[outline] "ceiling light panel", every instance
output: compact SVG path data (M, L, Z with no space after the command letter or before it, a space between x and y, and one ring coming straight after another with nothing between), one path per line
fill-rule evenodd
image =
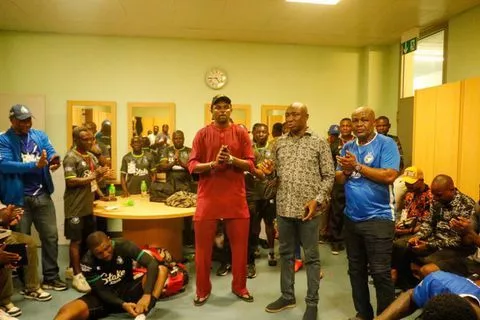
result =
M287 2L304 3L314 4L325 5L335 5L339 3L341 1L339 0L286 0Z

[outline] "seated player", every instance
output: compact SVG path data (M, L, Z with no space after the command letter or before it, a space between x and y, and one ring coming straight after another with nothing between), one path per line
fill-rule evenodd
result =
M133 243L127 240L111 240L102 232L98 231L89 235L87 239L88 252L82 259L82 270L92 288L91 292L63 306L56 315L55 320L66 320L101 319L112 313L121 313L126 312L132 317L138 319L144 319L146 314L154 307L157 300L161 295L168 273L167 267L159 264L153 257L141 250ZM134 260L148 269L146 275L137 279L133 279L132 266Z
M480 287L470 280L466 278L453 274L441 271L430 273L418 286L403 293L386 309L375 319L378 320L388 320L401 319L411 314L418 308L425 308L422 319L460 319L464 320L471 319L480 319ZM433 317L432 313L440 313L441 317ZM448 294L447 299L439 297L444 294ZM432 300L438 296L439 299Z

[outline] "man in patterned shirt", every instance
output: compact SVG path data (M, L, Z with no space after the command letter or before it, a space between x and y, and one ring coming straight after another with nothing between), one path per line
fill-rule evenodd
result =
M396 239L394 242L392 262L393 271L392 277L397 286L403 289L407 289L412 287L419 281L412 276L409 262L403 259L408 249L408 240L416 233L420 230L420 226L430 213L430 207L433 200L430 189L424 181L423 171L416 167L409 167L405 169L402 178L405 182L408 191L405 196L404 207L401 211L401 216L395 227L395 235Z
M357 314L354 319L372 320L374 313L371 305L368 284L368 277L369 271L373 279L377 298L377 314L381 313L394 299L394 288L391 277L391 258L394 233L394 213L392 201L392 184L397 177L400 159L398 149L393 140L374 132L375 115L373 109L366 107L360 107L353 112L352 117L353 131L357 138L345 144L337 158L338 165L336 175L336 182L345 184L346 205L345 210L345 239L347 251L349 273L354 304Z
M408 242L411 249L407 258L411 260L415 260L422 265L431 264L437 265L442 264L446 261L454 261L463 259L473 253L475 249L473 246L467 246L462 243L462 234L450 226L450 222L454 219L470 219L475 213L475 204L474 200L457 190L451 177L446 175L437 175L432 182L431 189L434 202L430 209L430 214L422 224L418 233L413 237ZM457 268L460 264L450 263L442 269L449 272L460 273ZM421 274L426 274L430 273L429 266L425 266L420 269Z
M128 153L122 158L121 173L121 183L123 192L123 196L127 197L131 194L141 194L141 186L142 180L146 182L148 189L155 176L155 168L153 156L150 152L145 152L142 148L143 144L142 137L136 136L131 139L132 152Z
M300 242L304 250L307 279L307 295L305 299L307 307L303 317L304 320L313 320L317 318L318 293L320 281L320 261L318 243L318 238L320 215L326 213L334 180L334 171L332 158L329 146L325 139L318 136L307 126L308 114L307 105L296 101L288 107L285 113L286 123L289 133L279 137L273 148L272 157L276 170L278 184L277 195L277 217L279 233L281 268L281 297L265 307L267 312L278 312L288 308L295 307L296 302L294 290L294 256L295 246ZM266 162L268 168L272 164ZM266 174L270 172L267 167Z

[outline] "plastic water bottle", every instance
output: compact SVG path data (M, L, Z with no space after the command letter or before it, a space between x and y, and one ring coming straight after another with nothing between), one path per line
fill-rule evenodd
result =
M145 180L142 180L140 188L141 189L141 193L142 197L147 196L147 194L148 188Z
M114 184L110 184L109 189L108 187L109 199L112 200L115 198L116 193L116 189Z

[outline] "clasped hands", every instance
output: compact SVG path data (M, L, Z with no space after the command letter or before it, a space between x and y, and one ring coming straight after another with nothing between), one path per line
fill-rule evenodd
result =
M346 155L344 156L336 156L337 162L341 167L344 174L348 175L352 174L355 170L355 166L357 166L358 165L357 160L355 155L349 151L346 151Z

